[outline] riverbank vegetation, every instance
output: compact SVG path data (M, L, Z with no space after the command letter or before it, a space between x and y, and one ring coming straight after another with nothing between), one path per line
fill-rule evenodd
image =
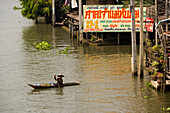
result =
M31 19L36 20L38 17L39 16L47 17L45 18L48 19L51 17L52 7L52 1L50 0L20 0L21 4L20 4L22 7L21 14L25 17L29 19Z
M51 22L52 14L52 0L20 0L20 6L22 7L16 6L14 6L13 9L16 10L21 9L21 13L23 17L25 17L29 19L36 20L36 23L39 16L40 17L45 17L47 23ZM56 11L56 21L61 21L63 19L64 13L62 12L68 11L70 10L68 6L64 6L64 8L62 4L64 4L63 2L65 1L61 0L55 0L56 6L55 13Z

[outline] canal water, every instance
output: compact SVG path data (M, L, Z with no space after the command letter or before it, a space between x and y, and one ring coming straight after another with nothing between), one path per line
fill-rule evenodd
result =
M74 42L69 39L69 35L67 31L58 27L53 28L50 24L41 24L37 25L31 20L22 17L19 11L14 11L12 6L19 5L19 0L1 0L0 9L0 84L0 113L44 113L122 113L160 113L162 107L170 107L170 92L163 93L163 94L151 88L146 85L150 78L146 71L144 79L140 79L137 77L132 77L131 72L130 60L131 58L131 45L109 46L79 46ZM27 84L55 82L52 75L62 73L65 75L64 82L81 82L81 85L61 88L57 88L41 90L35 90L27 85ZM40 42L45 40L54 47L49 51L37 51L33 46L33 42ZM72 54L57 54L56 50L61 50L70 45Z

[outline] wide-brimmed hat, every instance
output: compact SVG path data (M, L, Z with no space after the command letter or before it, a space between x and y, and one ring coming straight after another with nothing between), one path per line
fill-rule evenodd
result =
M58 74L57 77L64 77L64 75L62 74Z

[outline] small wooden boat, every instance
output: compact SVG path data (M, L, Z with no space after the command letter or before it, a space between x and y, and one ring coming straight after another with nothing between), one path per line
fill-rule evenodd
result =
M59 87L55 84L57 83L52 83L48 84L27 84L30 86L35 89L39 89L50 88L55 88ZM71 82L69 83L63 83L63 86L61 87L69 86L80 85L80 82Z

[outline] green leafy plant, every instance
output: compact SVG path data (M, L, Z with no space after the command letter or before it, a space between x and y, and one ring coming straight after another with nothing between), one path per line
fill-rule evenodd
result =
M163 73L158 73L157 78L158 79L162 79L163 75Z
M155 52L161 49L162 48L158 45L154 45L152 48L152 51Z
M159 58L159 60L164 60L164 53L162 52L158 55L160 55Z
M151 64L153 65L151 66L157 68L159 64L159 62L155 61L154 60Z
M50 50L51 49L51 45L49 44L45 41L38 43L37 45L36 41L34 44L36 49L41 50Z
M96 37L93 35L90 40L92 42L96 40Z
M22 8L18 6L14 6L13 8L14 10L18 10L22 9Z
M71 10L70 6L66 5L63 5L63 11L66 12L70 11Z
M155 81L157 80L157 78L158 72L156 71L155 70L154 74L151 75L151 79Z
M169 107L165 110L170 111L170 107Z
M163 110L161 111L168 111L169 112L170 111L170 107L165 108L165 107L160 108Z
M145 41L147 46L151 46L151 42L152 43L150 39L148 38L146 38Z
M144 96L145 100L146 99L150 98L148 96Z
M88 60L92 61L95 59L91 58Z
M38 18L38 16L42 16L48 18L52 15L52 1L50 0L20 0L22 8L21 14L25 17L29 19L33 19L33 20ZM16 7L15 8L16 10Z
M145 86L149 86L147 87L151 86L151 83L150 82L148 83L149 82L144 83L147 85Z
M68 54L71 47L69 46L67 47L63 50L61 51L57 50L57 53L60 54Z

